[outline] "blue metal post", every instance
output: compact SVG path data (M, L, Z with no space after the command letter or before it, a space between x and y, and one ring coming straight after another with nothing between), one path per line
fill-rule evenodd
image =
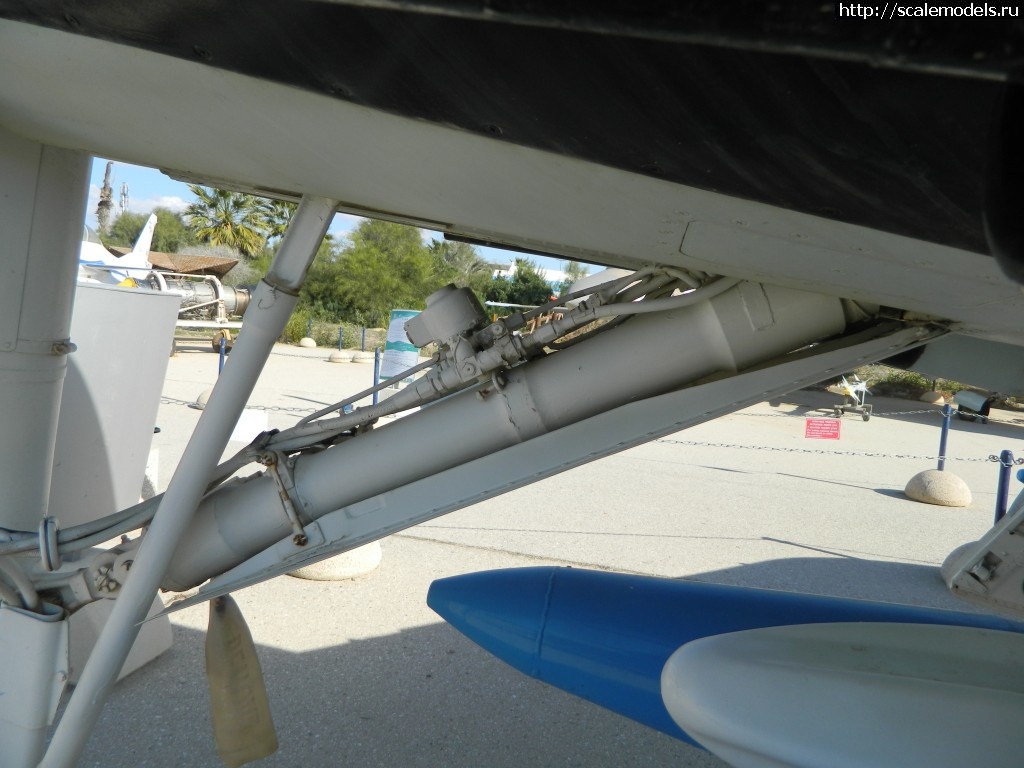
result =
M361 351L365 351L366 335L366 328L362 326L361 331Z
M221 335L219 343L219 358L218 377L223 369L225 360L226 352L226 341L223 335Z
M999 459L1000 464L997 489L994 522L998 523L1006 514L1008 503L1010 472L1015 463L1014 457L1011 451L1007 450L1003 450L1000 454Z
M341 351L343 347L343 326L339 325L338 334L338 350Z
M380 374L381 354L379 348L375 348L374 355L374 386L376 387L380 381ZM373 405L378 404L378 392L374 391L372 398Z
M941 433L939 451L938 464L937 469L943 472L945 463L948 434L952 412L952 408L950 404L945 404L943 408L943 423Z
M307 337L312 337L312 331L313 321L311 316L308 321L307 328Z

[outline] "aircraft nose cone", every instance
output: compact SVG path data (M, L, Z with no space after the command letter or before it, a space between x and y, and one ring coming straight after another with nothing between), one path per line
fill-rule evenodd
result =
M483 648L526 674L539 677L543 636L556 569L548 567L497 570L451 577L434 581L428 591L427 604L450 624Z
M650 592L655 580L568 568L539 567L498 570L457 576L434 581L428 593L427 604L472 641L525 674L682 739L691 741L669 716L660 696L661 668L679 643L652 630L661 615L656 593Z

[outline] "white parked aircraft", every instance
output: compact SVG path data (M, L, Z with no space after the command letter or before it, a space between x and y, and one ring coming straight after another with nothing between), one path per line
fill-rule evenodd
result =
M0 667L0 740L11 767L73 765L158 589L200 589L197 599L210 599L551 474L875 360L886 359L1009 394L1024 394L1024 226L1020 180L1024 174L1024 29L1015 6L986 6L983 19L916 18L917 4L897 4L891 19L865 19L866 5L732 5L361 0L162 4L72 0L58 4L0 0L0 266L0 392L8 405L0 463L0 639L20 654ZM174 178L302 201L278 256L254 297L241 337L166 494L137 508L99 510L89 522L57 527L48 503L89 166L93 154L163 169ZM224 467L214 467L335 211L412 223L456 237L630 270L628 277L585 289L588 300L530 334L521 333L533 312L490 323L469 294L453 289L438 293L408 333L415 345L440 345L427 373L380 405L345 412L344 401L276 435L263 435ZM853 711L818 707L768 753L700 726L701 707L683 707L687 674L667 674L666 714L739 766L800 764L801 740L839 730L876 751L846 765L914 765L901 750L953 736L987 757L1022 753L1020 729L988 727L992 707L971 708L998 687L1012 715L1020 715L1022 690L988 674L1024 643L1010 631L940 632L908 615L893 639L881 619L866 621L852 650L835 618L822 632L746 630L735 646L746 660L768 641L772 659L802 659L827 646L825 670L750 691L770 713L772 692L792 683L795 699L814 696L864 643L888 674L858 680L864 697ZM997 527L946 565L949 586L988 607L1024 615L1016 531L1024 511L1016 504ZM953 730L928 717L891 719L902 740L888 740L868 714L914 698L905 680L930 674L941 659L951 659L964 684L942 686L959 718ZM63 689L68 616L111 596L115 606L47 749L42 737ZM256 723L223 751L235 765L273 749L272 739L253 736L265 710L253 704ZM372 432L361 429L384 414L440 401ZM142 543L95 550L97 544L145 525ZM371 469L391 447L405 455L385 477ZM225 478L255 460L265 471L244 485ZM615 329L557 341L601 317ZM726 670L730 649L720 644L703 658ZM214 625L238 626L223 600ZM904 650L929 650L922 667ZM112 574L100 591L90 574Z
M131 251L123 256L116 256L103 246L95 232L85 226L80 255L79 280L109 284L116 284L134 277L141 277L153 269L148 258L157 221L156 214L151 214L135 242Z
M81 246L78 281L87 284L116 285L172 294L179 297L181 303L176 324L177 328L241 329L241 321L228 319L243 316L249 302L248 289L224 286L218 278L212 275L183 274L154 270L149 258L157 217L151 214L130 251L119 257L102 245L97 234L86 226Z

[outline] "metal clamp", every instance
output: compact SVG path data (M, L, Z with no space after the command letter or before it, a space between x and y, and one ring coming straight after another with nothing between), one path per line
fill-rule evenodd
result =
M294 496L295 490L294 482L288 457L283 453L275 451L267 451L261 455L259 461L266 467L277 484L279 495L285 514L291 525L293 533L292 541L299 546L305 546L308 542L308 537L298 517L297 510L297 500Z
M57 518L48 516L42 519L39 526L39 547L42 569L47 572L53 572L61 567L62 561L58 548L57 536L59 525Z

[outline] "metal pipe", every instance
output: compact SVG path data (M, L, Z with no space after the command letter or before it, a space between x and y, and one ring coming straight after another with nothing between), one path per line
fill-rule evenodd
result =
M999 462L1000 466L998 478L994 524L998 524L1001 519L1005 516L1007 510L1011 468L1012 469L1016 463L1012 452L1008 450L1003 450L999 456Z
M38 535L39 524L48 511L59 413L71 344L69 336L91 161L86 153L41 145L0 129L0 257L5 269L0 285L0 390L5 406L4 432L0 442L0 483L4 496L0 514L0 528ZM0 737L4 765L34 767L43 751L46 733L67 679L67 628L62 611L40 602L36 592L10 560L4 560L7 577L18 586L1 588L0 637L4 650L0 671Z
M8 578L19 594L21 606L33 612L38 611L40 607L40 601L39 596L31 581L13 558L0 558L0 572Z
M937 469L942 472L945 466L947 442L950 423L950 419L952 412L951 404L946 403L943 408L943 421L940 438L940 442Z
M21 597L14 588L1 581L0 582L0 603L6 602L9 606L18 607L23 605Z
M0 483L4 496L0 528L35 532L48 507L59 411L69 354L73 349L69 337L85 206L87 197L90 160L88 154L34 144L0 130L0 201L0 254L3 258L4 274L0 289L0 390L5 408L4 431L6 438L0 441Z
M372 404L377 406L379 398L380 371L381 363L381 354L379 348L375 348L374 357L374 387L372 395Z
M618 302L601 306L594 309L593 314L594 318L660 312L692 305L707 300L732 288L741 281L736 278L718 278L717 280L702 287L695 291L675 296L639 302L620 303Z
M132 568L60 722L40 768L70 768L77 761L132 646L177 545L187 529L207 485L209 475L222 452L265 363L294 308L302 282L330 222L338 202L322 198L303 198L267 276L259 284L246 320L246 329L219 379L138 552Z
M319 410L303 418L297 423L296 427L311 423L328 414L343 411L347 413L346 407L351 405L368 396L372 395L389 386L397 385L403 380L437 363L436 355L388 379L379 381L379 349L375 357L374 385L354 395L350 396L327 407ZM308 433L315 436L315 430Z
M820 339L840 333L846 324L840 299L768 286L764 287L776 322L769 328L754 328L744 311L741 291L729 291L705 303L668 312L638 316L596 339L511 369L500 381L490 381L447 398L406 417L319 452L301 456L293 469L301 516L307 521L635 400L659 395L713 375L742 370ZM264 475L230 481L206 498L174 557L163 586L180 592L245 560L292 533L272 479ZM388 472L379 472L380 462L387 461Z

